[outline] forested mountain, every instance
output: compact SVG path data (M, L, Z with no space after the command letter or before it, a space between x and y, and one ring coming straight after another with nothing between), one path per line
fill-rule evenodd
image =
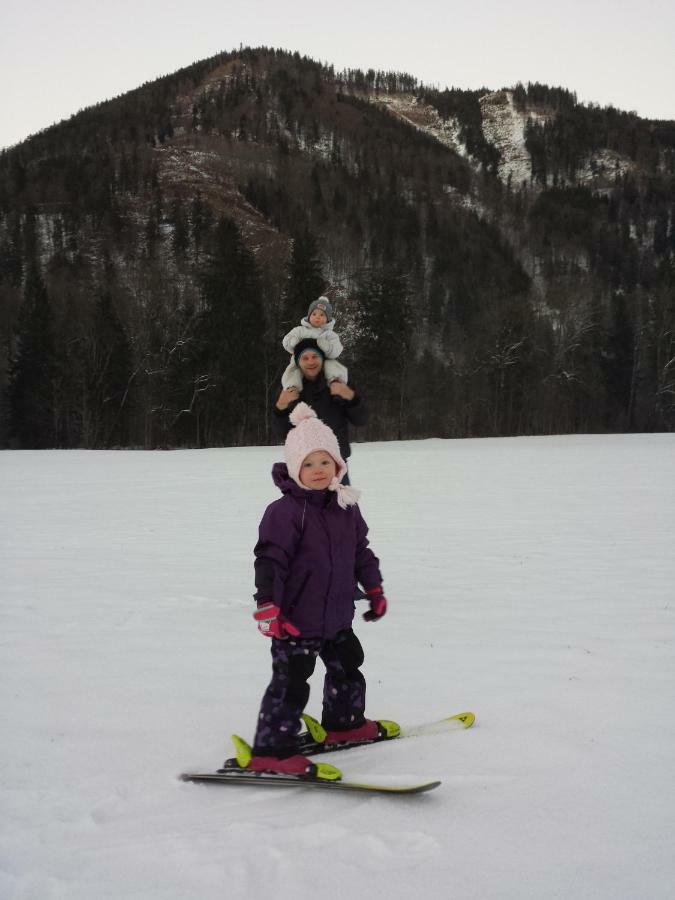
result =
M651 122L615 109L583 106L570 91L533 84L497 91L438 91L405 74L335 70L296 54L261 48L219 55L83 112L0 154L0 443L15 447L204 446L270 442L269 414L287 358L280 341L322 289L332 298L346 349L342 359L368 394L373 414L366 438L446 437L608 430L667 430L675 428L675 122Z

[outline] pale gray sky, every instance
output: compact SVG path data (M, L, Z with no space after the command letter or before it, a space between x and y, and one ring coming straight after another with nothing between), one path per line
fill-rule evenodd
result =
M408 0L343 0L330 4L300 0L284 3L279 0L112 0L0 0L0 147L9 146L87 106L119 94L206 57L238 47L265 45L296 51L337 67L376 68L406 71L428 84L466 88L510 86L518 81L538 81L575 90L580 100L637 111L643 117L675 119L675 4L670 0L561 0L551 4L537 0Z

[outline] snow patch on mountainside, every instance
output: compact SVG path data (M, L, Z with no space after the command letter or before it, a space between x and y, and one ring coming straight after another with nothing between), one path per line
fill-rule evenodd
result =
M483 95L479 101L481 108L483 133L487 141L497 149L501 158L498 167L498 176L505 182L510 181L514 188L525 182L529 183L532 175L531 157L525 145L525 129L528 119L546 120L549 116L531 111L524 112L517 109L513 100L513 92L502 90Z
M385 108L391 113L415 128L431 136L469 162L475 169L480 165L473 159L460 135L461 127L459 120L454 116L444 120L433 106L419 102L411 94L389 94L367 97L370 101ZM482 217L486 215L486 210L475 192L463 193L449 183L443 185L443 191L446 196L450 197L455 205L472 210Z
M325 161L331 161L335 148L335 138L333 133L325 128L320 128L317 135L304 132L299 132L295 139L298 149L313 156L315 156Z
M181 147L173 145L165 148L158 148L157 153L160 160L160 179L165 183L169 182L174 183L178 182L183 183L194 182L201 185L213 175L213 167L217 162L219 158L215 152L204 152L185 146Z
M469 155L466 146L460 138L460 124L456 117L450 117L445 121L434 107L417 101L415 97L409 94L389 94L369 97L370 101L388 109L394 114L420 130L430 135L466 159Z
M583 165L577 173L576 178L577 183L591 187L596 191L603 193L609 192L612 188L615 180L621 178L635 170L635 163L630 158L615 151L605 148L596 151L587 158Z
M187 203L200 194L213 210L233 218L245 237L254 236L261 239L263 232L267 242L276 245L276 252L287 253L287 242L244 197L238 187L235 179L227 169L227 164L217 153L200 151L188 146L171 145L156 150L159 163L158 176L163 188L168 194L180 197Z
M498 175L505 182L510 181L514 188L525 182L531 186L532 169L531 158L525 142L525 132L528 121L543 123L554 120L555 112L531 107L524 110L518 109L514 103L512 91L502 90L487 94L480 98L482 117L482 128L485 138L499 151L501 159L498 168ZM580 184L601 192L610 190L616 178L624 176L635 169L635 163L627 157L607 148L595 150L588 156L572 176L557 172L558 183ZM553 182L550 175L549 185Z

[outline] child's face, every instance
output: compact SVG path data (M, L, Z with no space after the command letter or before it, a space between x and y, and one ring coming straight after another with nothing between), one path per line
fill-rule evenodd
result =
M311 313L308 320L310 324L314 327L320 327L327 324L328 320L326 315L324 311L319 308L315 308Z
M302 485L313 490L323 490L327 488L331 482L332 478L337 474L337 466L335 460L326 451L318 450L308 455L303 461L301 466L299 475Z

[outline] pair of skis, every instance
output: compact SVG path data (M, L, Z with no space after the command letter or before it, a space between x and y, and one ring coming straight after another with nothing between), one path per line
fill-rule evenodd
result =
M235 760L227 762L224 768L215 772L193 773L183 773L180 777L182 781L224 784L240 784L285 787L310 787L342 791L371 792L395 795L404 795L422 793L435 789L441 782L436 780L414 784L376 784L336 780L326 780L319 777L303 775L292 776L250 771L237 765ZM381 738L373 741L334 745L327 745L321 739L321 726L307 716L308 731L299 736L299 754L314 755L365 746L385 740L397 740L428 735L439 734L471 727L476 720L472 712L463 712L433 722L401 728L400 734L394 738Z

